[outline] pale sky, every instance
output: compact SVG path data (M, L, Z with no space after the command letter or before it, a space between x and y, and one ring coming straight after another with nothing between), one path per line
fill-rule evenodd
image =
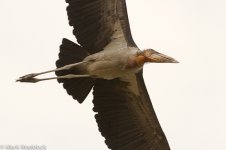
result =
M177 64L149 64L144 66L144 78L153 104L159 120L168 140L172 150L226 150L226 144L226 38L226 0L141 0L137 1L127 0L132 33L139 48L151 48L175 58L181 63ZM9 144L46 145L48 150L107 150L104 139L99 132L94 117L92 99L92 94L80 105L55 81L51 81L34 84L16 83L15 79L27 73L43 71L54 68L62 38L66 38L76 41L68 24L66 9L67 4L62 0L40 0L36 1L26 0L0 0L0 56L1 80L0 87L1 91L0 98L0 146Z

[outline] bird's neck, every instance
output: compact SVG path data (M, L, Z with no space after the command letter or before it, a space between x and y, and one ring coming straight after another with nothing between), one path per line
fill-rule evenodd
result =
M142 67L145 62L146 62L146 58L142 55L138 55L138 56L133 57L128 60L128 64L127 64L126 68L138 68Z
M142 55L138 55L135 59L137 66L140 66L138 67L142 66L143 66L143 65L146 61L146 57Z

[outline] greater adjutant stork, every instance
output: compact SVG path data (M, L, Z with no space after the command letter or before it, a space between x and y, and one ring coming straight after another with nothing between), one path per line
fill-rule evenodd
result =
M169 150L170 148L156 116L143 80L142 71L143 65L148 62L159 63L178 63L175 59L160 53L152 49L148 49L141 51L136 45L131 35L127 13L125 0L66 0L69 5L67 8L69 24L74 27L74 33L80 46L64 38L60 49L59 58L56 62L57 69L52 70L39 73L33 73L21 77L16 81L25 82L37 82L52 79L57 79L64 87L69 95L70 95L80 103L82 103L93 87L94 101L93 99L94 106L93 110L97 113L95 117L99 127L101 134L105 137L107 146L111 149L116 150ZM50 72L55 72L57 77L39 79L34 77Z

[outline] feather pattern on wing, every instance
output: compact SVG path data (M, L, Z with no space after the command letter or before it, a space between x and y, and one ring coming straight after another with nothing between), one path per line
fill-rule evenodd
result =
M102 134L106 139L106 143L110 149L117 150L135 150L133 149L142 150L170 150L169 146L165 136L161 128L146 90L142 75L141 71L138 75L134 76L134 81L130 81L126 82L119 79L109 80L98 79L94 87L94 101L93 99L94 107L93 111L97 112L95 117L98 123L99 129ZM130 86L139 90L139 96L131 90Z
M129 46L136 46L132 38L129 25L126 9L125 1L117 0L66 0L66 2L70 4L67 8L69 24L75 28L73 32L77 39L78 43L88 50L91 54L103 50L104 47L111 42L112 36L117 30L116 22L120 20L120 25L123 30L123 34L126 41Z

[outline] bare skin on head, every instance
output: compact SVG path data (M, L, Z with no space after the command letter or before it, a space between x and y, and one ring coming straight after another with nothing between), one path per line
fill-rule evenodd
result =
M108 59L106 59L106 55L107 56L109 52L107 51L102 51L100 57L96 57L100 54L97 53L92 55L87 56L83 61L77 63L66 65L66 66L51 70L43 72L37 73L33 73L25 75L16 80L18 82L26 82L35 83L41 81L56 79L69 79L73 78L90 77L96 78L111 79L122 77L126 74L131 73L135 74L136 73L142 68L145 63L179 63L176 60L166 55L160 53L152 49L147 49L149 50L139 51L141 50L132 51L128 53L128 51L123 54L117 55L117 54L112 57L108 57ZM75 74L69 74L62 76L53 77L47 78L35 78L35 77L43 74L65 70L75 69L76 68L81 68L84 70L86 70L86 74L77 75Z

